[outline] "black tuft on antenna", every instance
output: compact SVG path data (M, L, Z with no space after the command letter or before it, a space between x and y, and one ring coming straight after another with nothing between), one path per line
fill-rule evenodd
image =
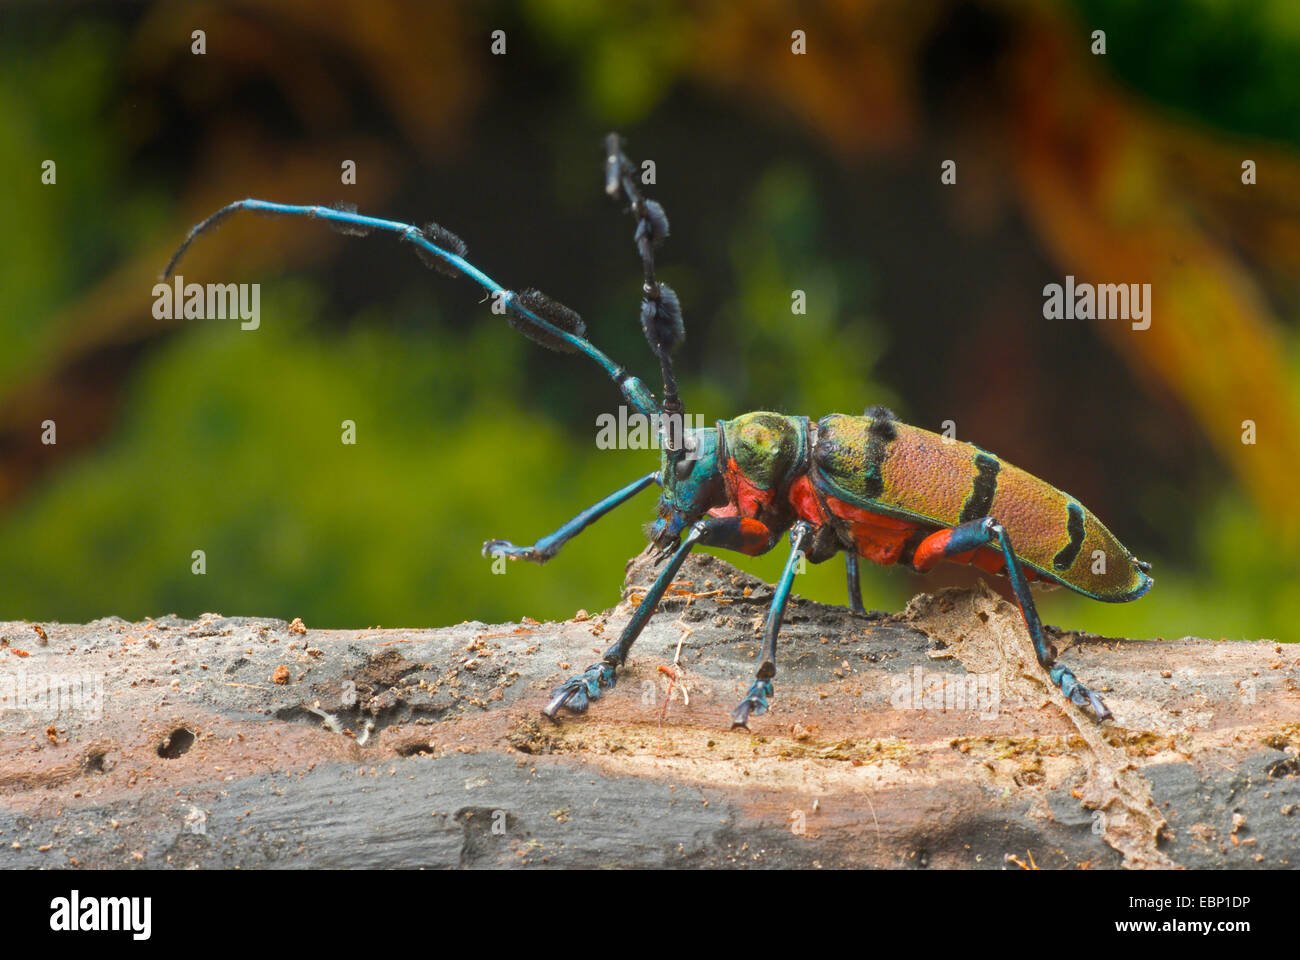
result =
M550 298L537 289L531 288L514 294L514 301L554 327L576 336L585 338L586 327L579 314L570 308ZM577 348L572 344L539 327L527 318L511 312L506 316L511 326L538 344L562 352L574 352Z
M684 406L678 395L671 354L684 338L684 323L679 299L671 287L656 281L653 249L669 236L669 222L663 207L655 201L642 197L637 182L637 169L624 153L622 139L613 132L606 137L605 189L610 198L626 200L637 223L633 241L642 262L644 276L640 316L645 337L660 363L664 387L662 410L665 417L665 447L673 461L683 455Z
M421 228L420 233L431 243L463 259L467 254L467 246L460 237L435 222L429 222ZM462 275L461 271L449 264L440 256L416 244L416 251L421 260L428 266L447 276L458 277Z
M326 221L330 227L340 233L352 236L364 237L372 233L374 228L368 225L329 219ZM331 209L354 215L358 213L357 204L340 202L333 205Z
M651 347L657 353L661 351L671 353L684 341L685 334L679 299L673 288L661 282L658 286L658 298L654 300L646 299L642 301L641 320L644 332Z

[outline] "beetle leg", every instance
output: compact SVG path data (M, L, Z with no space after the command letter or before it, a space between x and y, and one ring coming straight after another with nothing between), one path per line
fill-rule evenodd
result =
M693 547L698 545L713 546L758 555L771 548L777 539L766 526L757 520L733 516L704 519L693 524L665 567L657 576L616 642L606 650L599 661L555 689L543 713L553 721L562 706L576 713L585 712L591 700L600 699L603 689L615 686L617 669L624 664L632 646L642 631Z
M716 526L735 518L701 520L692 526L666 565L659 573L616 642L605 651L600 661L590 666L581 674L571 678L553 690L551 699L542 712L553 721L563 706L575 713L584 713L590 702L600 698L603 689L613 687L616 682L616 670L624 663L632 645L642 631L692 549Z
M799 561L803 555L803 547L814 528L809 522L800 519L790 531L791 552L772 598L765 627L764 640L755 682L751 686L745 697L732 713L732 728L748 728L749 715L760 715L768 709L768 698L773 695L772 679L776 673L775 659L777 638Z
M523 559L542 564L558 553L562 546L591 524L659 479L659 473L655 471L642 477L591 506L564 524L560 528L529 546L517 546L507 540L489 540L482 546L482 556L489 558L508 557L512 559Z
M1112 714L1098 695L1078 681L1068 667L1055 663L1055 651L1047 640L1026 579L1014 553L1009 534L1001 524L993 522L991 532L998 540L1007 563L1006 572L1019 604L1024 621L1032 639L1040 665L1047 669L1051 680L1071 702L1080 707L1089 708L1099 722L1112 718Z
M849 608L852 613L862 614L866 612L862 600L858 558L856 553L851 550L845 552L846 564L847 584L849 600Z
M1044 632L1027 580L1015 555L1009 534L1003 526L990 516L962 523L955 528L938 531L925 539L917 548L914 555L913 566L924 573L942 558L963 554L987 545L996 545L1002 552L1005 562L1005 570L1035 649L1038 661L1048 672L1051 680L1071 702L1080 707L1090 709L1098 721L1110 719L1112 714L1098 695L1078 681L1068 667L1055 663L1055 653Z

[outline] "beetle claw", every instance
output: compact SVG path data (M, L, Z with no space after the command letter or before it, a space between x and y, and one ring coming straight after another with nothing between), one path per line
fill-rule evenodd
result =
M542 711L543 715L556 722L559 709L564 708L576 714L584 713L592 701L600 698L604 688L612 688L616 683L616 667L605 661L601 661L587 668L583 673L571 678L553 690L551 699Z
M768 697L773 696L773 686L770 680L756 680L751 686L745 697L731 714L732 730L741 729L748 730L748 720L751 714L755 716L761 715L769 709Z
M1098 723L1114 717L1099 695L1078 681L1068 667L1057 664L1051 667L1049 674L1052 681L1072 703L1082 708L1090 709Z
M1098 695L1092 691L1085 688L1086 692L1085 694L1088 704L1092 710L1098 722L1113 719L1112 713Z
M485 541L481 550L482 556L487 559L506 558L513 560L522 559L542 564L551 554L538 552L536 545L518 546L507 540L499 539Z

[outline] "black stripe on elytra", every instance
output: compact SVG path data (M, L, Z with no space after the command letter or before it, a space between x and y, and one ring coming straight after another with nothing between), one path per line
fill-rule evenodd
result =
M884 489L882 468L888 445L896 439L897 431L890 412L883 408L873 408L868 413L874 413L868 432L868 441L864 464L865 474L864 491L869 498L875 499L880 497Z
M959 523L986 517L995 495L1000 464L997 458L985 452L980 452L975 457L975 465L978 471L970 492L964 504L959 519Z
M1066 546L1057 553L1053 560L1053 566L1057 569L1062 571L1066 570L1073 564L1081 549L1085 533L1085 526L1082 508L1076 502L1069 502L1067 509L1067 529L1070 539Z

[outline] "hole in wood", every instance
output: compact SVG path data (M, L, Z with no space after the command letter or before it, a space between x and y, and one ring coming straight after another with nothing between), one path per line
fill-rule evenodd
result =
M160 742L157 751L159 756L166 759L175 759L188 752L195 742L194 734L188 728L180 727L173 731Z

